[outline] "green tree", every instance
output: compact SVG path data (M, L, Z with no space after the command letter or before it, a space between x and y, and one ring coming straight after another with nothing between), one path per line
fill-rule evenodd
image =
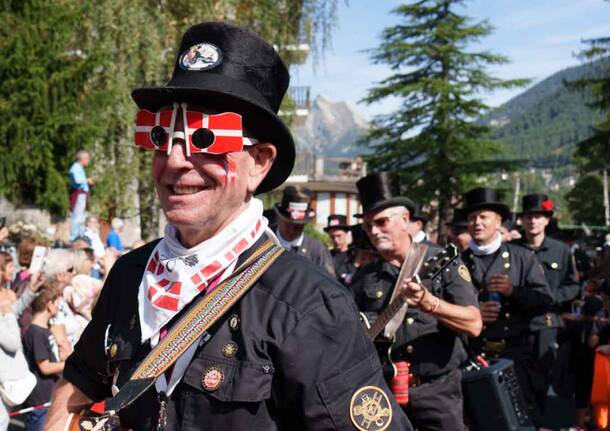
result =
M583 175L572 190L567 195L576 222L583 223L605 225L603 203L604 199L602 182L599 177L602 170L610 170L610 37L606 37L584 41L589 46L580 53L580 57L585 61L591 63L591 70L588 75L577 81L567 82L568 87L590 93L592 100L589 105L603 115L603 119L592 128L592 135L578 143L574 157L581 174ZM583 195L591 202L588 203L582 202Z
M95 55L85 56L79 48L73 29L78 27L82 16L87 13L86 2L29 0L25 2L17 1L3 1L0 5L0 152L0 194L16 202L31 204L64 215L68 205L67 169L78 148L90 146L102 125L93 121L96 117L95 106L90 103L98 96L88 85L92 70L101 63Z
M489 109L480 98L481 93L500 88L509 88L524 85L528 80L501 80L486 73L486 66L507 63L507 58L486 51L472 52L467 50L467 45L475 43L491 32L491 26L486 22L472 23L468 17L459 14L455 11L464 4L464 0L421 0L399 6L394 11L401 19L401 24L384 29L381 46L372 53L372 61L389 65L394 73L370 90L364 101L370 104L392 96L402 101L398 111L375 117L366 139L371 151L368 161L373 169L391 170L399 173L410 196L424 204L438 202L439 230L443 227L449 211L464 190L472 185L477 176L511 167L511 162L493 160L501 149L500 145L486 138L488 128L474 121Z

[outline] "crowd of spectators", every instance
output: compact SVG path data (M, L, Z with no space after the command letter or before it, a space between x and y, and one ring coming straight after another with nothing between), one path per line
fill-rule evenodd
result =
M122 220L116 218L111 221L112 228L104 243L100 237L99 220L93 216L87 216L83 233L64 247L51 247L43 241L25 236L15 244L9 244L7 227L0 229L0 270L0 383L0 431L8 429L10 412L36 406L32 411L18 416L18 420L28 430L42 430L54 384L61 375L65 360L72 351L82 332L91 319L92 312L106 276L117 258L126 251L121 241ZM45 247L44 265L41 271L32 273L31 264L36 247ZM143 244L139 241L134 246Z

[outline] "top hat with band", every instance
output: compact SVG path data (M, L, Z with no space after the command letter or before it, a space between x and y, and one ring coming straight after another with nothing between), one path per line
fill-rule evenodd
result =
M362 214L355 214L354 217L361 217L367 213L395 206L403 206L407 208L411 214L415 212L415 206L414 202L407 198L400 195L400 182L397 174L389 172L380 172L365 176L356 183L359 193L360 200L362 205Z
M542 213L550 217L553 215L554 209L554 203L550 200L549 200L547 195L543 194L529 194L522 197L522 214L533 213Z
M350 227L347 223L347 217L344 215L337 214L335 215L329 215L327 219L327 226L323 230L328 233L331 229L340 229L345 231L349 231Z
M184 34L170 81L163 87L136 88L132 93L132 97L140 109L156 112L162 107L178 101L221 112L233 112L241 115L244 126L250 137L264 143L273 143L278 154L271 169L256 191L260 193L271 190L283 183L293 168L295 157L294 141L288 128L277 115L282 99L289 85L289 74L287 68L273 47L253 33L236 26L220 22L205 22L193 26Z
M488 188L475 188L464 194L465 205L464 209L467 214L479 210L490 210L498 213L504 221L510 217L510 211L507 205L499 201L496 190Z
M312 220L315 216L315 211L311 208L312 192L308 189L303 187L287 186L283 192L281 203L275 204L274 208L277 215L288 222L296 224L306 224Z

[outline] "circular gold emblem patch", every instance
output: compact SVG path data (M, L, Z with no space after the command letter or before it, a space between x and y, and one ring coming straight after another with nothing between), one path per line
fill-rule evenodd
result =
M204 373L201 383L203 388L208 391L214 391L218 389L222 383L224 379L224 374L220 368L216 367L209 367Z
M470 283L472 281L470 273L468 269L465 265L464 266L463 264L458 267L458 274L466 281Z
M366 386L357 390L352 397L350 404L350 417L352 422L357 429L361 431L383 431L390 425L392 417L392 408L389 399L382 389L375 386Z
M233 358L237 352L238 348L238 347L236 343L231 341L227 343L223 346L222 351L223 355L228 358Z

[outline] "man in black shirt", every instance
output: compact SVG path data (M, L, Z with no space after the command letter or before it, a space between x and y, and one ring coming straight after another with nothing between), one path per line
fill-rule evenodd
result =
M295 148L291 133L277 114L289 80L288 70L274 48L256 35L236 26L219 22L206 22L191 27L183 38L170 82L164 87L135 89L131 95L140 109L137 119L136 144L153 151L152 172L158 196L168 222L164 237L121 256L110 271L91 320L66 363L63 379L56 387L47 427L51 430L64 429L68 411L77 412L84 406L113 396L110 406L122 399L131 403L117 412L124 429L149 430L340 430L395 431L412 429L405 415L394 401L380 371L380 365L373 344L366 339L349 292L321 268L297 253L280 251L263 215L263 203L253 195L273 190L284 182L294 166ZM171 371L154 373L147 379L129 380L134 371L157 345ZM202 334L193 331L202 326L173 325L190 311L194 305L209 306L196 315L214 323ZM261 277L232 296L237 300L231 305L206 302L231 293L235 278L255 273ZM276 261L249 261L263 247L275 253ZM132 392L127 389L143 382L149 385ZM176 344L186 347L180 351L173 348Z
M335 275L332 258L326 246L316 239L304 233L305 226L315 218L315 211L311 208L312 196L312 192L307 188L300 186L288 186L283 190L282 201L274 206L276 217L277 227L275 231L277 237L282 247L287 250L292 251L309 259L335 277Z
M344 285L348 285L355 270L354 259L354 251L350 250L350 246L348 233L351 227L347 223L347 216L338 214L328 216L327 221L327 226L323 229L329 236L333 244L333 248L330 251L333 261L334 268L337 279Z
M412 201L400 195L398 177L394 174L384 172L363 177L357 184L363 208L363 226L380 255L380 259L359 269L350 287L360 310L371 318L376 318L398 294L408 305L403 307L384 329L384 336L394 339L391 356L394 361L408 361L412 375L410 380L409 401L405 409L416 429L435 430L464 430L462 407L461 374L458 368L467 356L460 335L477 336L482 324L475 292L470 282L468 271L459 259L444 270L427 289L415 282L403 282L395 293L395 286L401 267L409 257L423 246L414 243L408 231L410 213L413 209ZM420 261L435 255L440 249L426 247L425 255Z
M541 406L545 405L550 373L557 350L557 329L562 326L559 315L563 307L568 304L579 295L580 289L575 263L569 247L565 244L548 236L545 231L553 214L555 204L544 194L529 194L522 197L522 210L521 217L524 230L524 236L514 242L526 248L536 255L543 267L545 276L550 289L553 300L549 307L541 310L532 320L530 326L535 336L534 353L544 373L547 380L537 395Z
M532 352L532 332L530 326L532 318L551 305L552 299L541 265L532 253L520 246L502 241L500 230L503 218L509 217L508 207L499 201L494 190L483 188L477 188L466 193L464 197L466 204L465 210L468 215L468 225L472 240L468 249L461 256L470 270L474 286L478 289L481 312L484 324L482 334L471 342L474 350L481 350L490 357L501 357L513 360L517 376L525 397L532 420L539 426L540 410L535 395L543 384L543 377L539 366Z

